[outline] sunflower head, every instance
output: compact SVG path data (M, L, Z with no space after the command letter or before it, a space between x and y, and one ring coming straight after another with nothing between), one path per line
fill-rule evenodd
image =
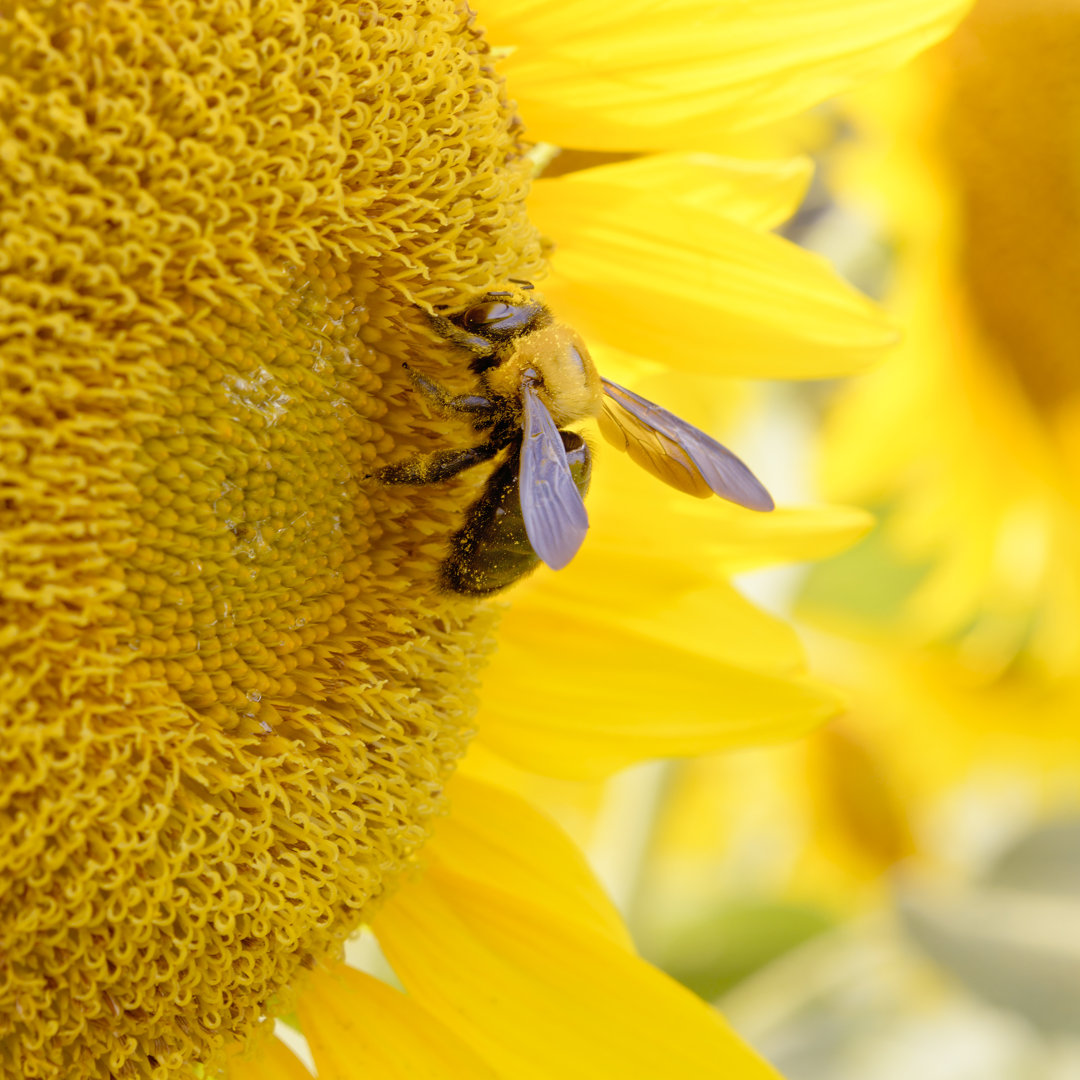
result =
M474 673L489 644L490 615L432 589L462 492L383 488L368 478L379 456L430 447L451 429L402 404L404 359L438 371L450 354L427 333L418 304L455 303L510 275L531 277L540 271L539 244L522 211L527 175L513 112L462 7L437 1L354 6L263 4L247 15L230 4L28 4L0 23L0 525L4 566L0 591L0 1074L24 1077L171 1077L250 1031L299 966L333 950L371 911L422 841L469 731Z

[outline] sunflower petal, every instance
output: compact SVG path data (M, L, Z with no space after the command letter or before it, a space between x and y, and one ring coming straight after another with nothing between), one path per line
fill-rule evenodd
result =
M375 1076L382 1080L444 1080L449 1076L463 1080L495 1080L496 1073L455 1034L414 999L361 972L339 964L334 970L317 972L305 988L298 1005L300 1021L316 1063L319 1080L363 1080Z
M822 506L818 507L782 508L769 515L767 527L762 528L755 519L764 515L719 511L724 514L723 521L713 520L714 538L710 547L712 556L730 573L738 573L786 562L798 562L826 558L845 550L869 532L876 520L869 512L855 507ZM696 508L691 507L689 512L694 515Z
M228 1080L312 1080L312 1074L282 1041L276 1038L271 1038L258 1044L253 1054L247 1056L243 1050L238 1049L235 1056L231 1057L227 1069Z
M573 564L557 575L542 575L522 587L520 595L530 595L539 585L572 598L577 595L593 596L593 607L663 607L676 591L687 592L711 586L719 577L775 565L830 557L852 546L872 529L875 517L863 509L840 506L781 507L768 514L755 514L716 499L705 501L689 498L659 483L624 456L599 445L594 456L594 484L590 496L591 533L581 556L592 569L587 577ZM783 485L786 478L783 462L760 461L758 452L740 442L736 447L767 479ZM601 564L608 563L622 578L620 588ZM605 582L601 595L594 585L600 580ZM702 387L699 399L704 400L709 388Z
M540 589L524 595L515 606L522 608L522 618L532 618L537 610L547 609L556 620L565 612L577 612L594 623L601 636L618 636L623 628L726 663L769 674L786 675L803 671L805 655L793 627L752 605L727 579L711 577L690 588L682 588L679 575L680 549L661 552L612 550L603 543L592 545L566 572ZM550 650L559 649L556 641Z
M564 192L595 185L614 184L629 191L647 192L662 191L668 199L682 201L707 213L715 213L753 228L764 229L775 228L793 215L802 202L813 174L813 162L804 156L778 160L747 160L710 154L657 154L581 170L561 178Z
M841 280L824 259L770 233L760 232L728 219L717 207L703 205L687 192L670 199L666 193L623 183L613 165L604 181L571 176L536 183L531 199L533 218L546 233L559 238L551 280L544 283L545 294L557 311L589 339L597 338L620 349L664 363L676 370L755 377L809 378L850 372L866 365L875 351L895 343L896 331L876 306Z
M498 651L485 678L478 728L487 747L535 772L575 778L598 778L636 761L656 757L693 755L800 736L835 713L840 705L834 693L806 677L769 675L719 660L709 650L716 647L705 637L696 650L615 621L605 633L598 633L596 621L562 609L518 604L506 614ZM715 625L721 626L726 615L722 606L715 610Z
M632 949L632 943L620 916L594 876L579 848L549 819L512 793L458 774L448 790L454 813L440 821L427 850L453 871L466 872L473 879L527 898L564 918L579 921L590 930L622 948Z
M670 0L664 4L638 0L613 5L606 0L565 0L557 5L538 0L494 0L484 6L484 24L494 44L513 48L503 67L533 138L563 146L622 151L713 147L729 133L791 116L851 87L854 83L899 65L946 34L969 6L967 0L736 0Z
M720 1016L701 1000L623 948L519 897L434 866L421 878L407 883L376 919L374 928L383 948L409 993L491 1061L501 1075L520 1080L593 1080L600 1076L617 1076L629 1080L672 1076L722 1080L775 1080L776 1073L733 1035Z

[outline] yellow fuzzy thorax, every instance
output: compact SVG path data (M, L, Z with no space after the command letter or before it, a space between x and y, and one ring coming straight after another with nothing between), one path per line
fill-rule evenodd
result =
M260 4L256 17L227 0L214 4L30 4L0 25L0 1076L33 1078L179 1077L249 1033L302 965L330 952L367 917L424 839L444 783L468 740L474 674L488 647L490 616L470 602L438 596L432 584L470 481L427 489L381 488L367 478L377 458L431 448L461 426L425 419L400 372L404 359L452 376L454 357L427 334L416 302L455 304L505 278L539 273L539 243L522 210L527 175L513 114L465 8L452 3Z
M532 308L539 315L533 327L500 346L495 364L484 371L480 378L487 393L519 404L524 380L528 372L538 379L538 392L557 426L570 425L598 416L602 403L601 381L584 340L578 332L555 318L541 296L530 285L527 289L502 287L497 294L498 300L514 308Z
M557 426L572 424L597 416L601 409L602 395L600 379L587 348L580 335L569 327L556 323L529 335L520 342L512 359L512 366L522 371L531 369L539 373L543 381L540 392Z

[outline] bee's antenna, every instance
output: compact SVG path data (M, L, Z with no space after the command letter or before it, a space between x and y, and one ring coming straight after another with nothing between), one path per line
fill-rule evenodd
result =
M511 283L519 285L525 290L529 291L535 289L532 282L521 279L508 279Z

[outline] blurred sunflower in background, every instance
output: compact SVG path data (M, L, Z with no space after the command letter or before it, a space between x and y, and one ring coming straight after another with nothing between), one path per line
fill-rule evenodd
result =
M466 390L461 359L428 332L424 311L459 304L511 277L539 279L556 244L547 298L590 339L604 372L649 384L665 374L812 377L860 368L896 338L894 328L820 260L769 233L800 200L805 165L693 155L730 149L732 133L777 120L903 61L950 29L956 2L760 3L754 6L493 3L481 21L458 4L22 5L0 22L0 283L3 757L0 767L0 1072L21 1077L307 1076L265 1018L296 1019L322 1076L771 1076L709 1006L636 956L625 928L577 850L548 819L494 779L507 776L495 755L553 777L600 776L632 761L795 737L836 711L835 694L810 678L792 632L739 597L727 577L738 569L834 552L866 528L858 512L782 511L770 519L667 497L612 458L599 462L589 549L569 572L525 583L505 617L476 722L487 748L456 769L472 737L480 670L494 646L499 606L445 594L435 588L447 541L483 478L412 490L378 486L369 476L379 462L470 438L460 424L424 414L400 369L403 360ZM359 925L371 926L388 968L380 979L333 960ZM685 414L703 427L731 414L731 399L701 381ZM538 181L524 213L534 163L566 148L562 176ZM614 154L603 167L575 169L573 152Z
M906 343L875 376L856 383L834 411L827 448L826 489L889 510L879 546L911 583L872 615L886 618L915 642L945 641L976 678L992 679L1015 667L1049 681L1075 679L1080 668L1080 554L1075 543L1078 504L1076 310L1070 299L1078 268L1071 233L1078 215L1078 186L1071 149L1076 90L1067 76L1076 53L1078 9L1069 3L1022 4L988 0L944 49L891 87L883 87L862 104L869 146L851 176L881 213L892 211L889 240L898 252L890 295L911 329Z
M922 753L921 781L925 788L1020 786L1033 817L1076 804L1080 763L1072 743L1080 702L1080 549L1076 544L1080 490L1074 417L1080 405L1074 307L1065 300L1080 268L1070 232L1080 215L1080 182L1071 145L1078 92L1069 74L1080 51L1080 6L981 0L954 36L915 66L858 99L851 114L864 142L836 170L869 217L879 220L893 259L888 303L909 328L906 342L877 372L853 382L831 410L824 446L824 490L880 511L881 524L864 548L811 571L800 609L820 627L846 632L855 642L821 639L832 670L851 670L862 713L868 709L869 685L890 667L910 691L936 706L908 707L904 730L887 720L879 730L891 762ZM892 703L883 699L873 708L888 716ZM953 719L928 722L934 712Z
M904 341L879 369L840 388L823 386L785 404L805 426L824 404L823 494L872 509L880 523L862 545L810 570L795 599L814 669L845 689L849 702L841 716L799 744L684 765L663 780L670 793L650 841L633 927L647 955L723 1005L739 1029L793 1080L862 1080L918 1074L936 1080L1072 1077L1079 1068L1080 805L1078 604L1077 365L1075 230L1080 187L1075 151L1080 5L981 0L953 36L914 65L834 107L823 125L836 139L821 152L826 179L796 218L800 240L837 258L851 279L881 298L906 330Z

